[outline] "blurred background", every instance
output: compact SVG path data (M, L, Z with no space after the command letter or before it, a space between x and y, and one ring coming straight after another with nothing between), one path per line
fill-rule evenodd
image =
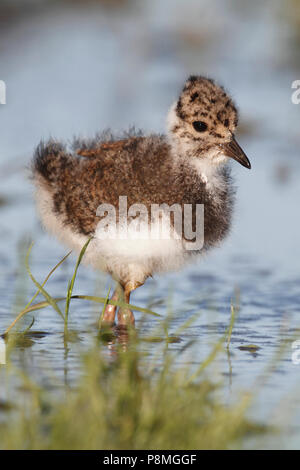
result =
M7 89L6 104L0 106L0 329L5 329L33 289L23 275L22 245L26 236L35 240L31 265L36 276L41 280L66 250L41 230L36 216L28 170L33 151L38 142L51 136L67 141L75 135L87 137L108 126L119 132L134 124L147 132L164 132L166 113L190 73L211 76L224 85L233 96L240 110L239 141L253 165L250 172L233 162L232 166L238 187L237 206L232 234L224 244L198 265L151 281L134 295L133 303L153 308L164 315L170 292L174 314L174 327L199 310L199 320L183 339L200 338L200 343L194 359L197 364L229 322L231 300L238 289L241 305L239 316L233 335L233 353L230 374L227 363L220 361L220 375L231 378L224 394L229 402L241 388L250 387L278 348L285 332L295 332L300 325L300 224L299 215L300 193L300 106L292 103L292 82L300 79L300 3L296 0L254 0L250 2L234 0L100 0L96 1L0 0L0 79L5 81ZM284 421L287 416L295 416L295 422L289 430L287 445L297 447L299 442L299 392L291 401L288 397L299 385L300 367L292 363L290 349L267 384L267 390L253 411L256 418ZM31 345L26 365L40 376L43 367L33 360L43 352L48 364L62 369L63 359L60 340L61 325L50 310L37 318L39 327L53 333ZM82 267L78 281L78 292L105 294L110 281ZM82 328L96 320L94 308L75 304L72 320L75 328ZM65 268L51 283L52 294L64 294L69 268ZM239 349L244 343L254 343L260 348L255 355ZM68 357L71 377L76 374L76 351Z

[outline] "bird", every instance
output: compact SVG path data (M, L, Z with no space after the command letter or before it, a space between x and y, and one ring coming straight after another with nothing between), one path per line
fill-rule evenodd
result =
M113 326L117 314L118 326L126 328L135 325L135 318L129 306L131 293L156 274L180 269L199 258L210 249L219 245L230 232L234 207L236 190L231 174L231 167L228 163L234 159L247 169L251 168L250 161L236 140L235 133L238 122L238 113L236 105L227 91L213 79L198 75L192 75L187 78L176 100L169 109L165 134L146 134L133 128L122 134L115 134L109 130L103 132L90 139L75 138L71 144L67 145L52 138L37 145L32 161L32 172L37 208L43 227L76 252L80 252L87 240L91 239L84 256L84 262L111 275L117 285L110 299L124 304L118 308L115 304L106 304L102 322ZM198 213L202 218L200 244L194 247ZM188 209L189 234L185 235L183 218L175 219L180 212L184 212ZM169 224L169 237L161 235L163 225ZM156 230L156 237L149 237L149 227L153 223ZM155 207L159 218L152 217L151 211ZM124 231L130 224L131 235Z

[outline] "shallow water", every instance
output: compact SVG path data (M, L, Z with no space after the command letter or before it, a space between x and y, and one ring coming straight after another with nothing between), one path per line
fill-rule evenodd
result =
M229 361L226 354L221 354L214 375L224 377L223 399L232 403L241 390L261 390L251 412L255 419L289 425L284 434L263 443L265 447L299 447L300 430L299 393L300 365L294 365L291 360L292 348L289 344L277 367L261 389L256 384L285 338L296 332L300 325L300 279L299 260L300 250L298 209L300 199L299 128L300 106L291 104L291 82L300 78L299 57L293 56L289 35L277 2L254 3L247 7L247 14L232 1L225 10L222 2L212 1L208 10L202 2L190 0L186 9L180 1L144 1L142 6L118 13L96 8L63 8L27 15L0 32L1 78L7 85L7 104L0 107L1 130L0 149L0 196L5 199L0 207L0 296L0 329L4 331L35 290L21 270L21 241L29 237L35 240L31 263L33 272L40 281L67 251L41 230L35 214L31 186L24 167L29 164L33 149L40 139L53 136L67 140L75 134L90 136L97 130L110 126L117 130L136 124L147 131L162 131L167 110L188 74L194 72L215 76L233 93L241 112L241 130L239 140L253 164L251 173L233 162L233 170L238 188L234 226L227 242L200 262L182 271L150 280L132 296L132 304L149 307L165 316L169 303L174 313L170 328L172 334L188 317L200 312L196 322L181 335L181 343L170 344L169 349L177 351L192 338L196 340L192 357L187 353L178 355L178 363L191 362L198 366L230 322L230 303L239 291L240 311L233 331ZM71 304L70 327L79 332L80 342L70 343L67 355L63 343L61 319L50 308L37 313L34 329L45 333L29 339L26 349L15 349L14 360L39 381L47 384L49 369L58 379L72 383L80 371L79 356L95 336L100 307L83 301L75 301ZM76 293L105 296L110 280L81 266L75 288ZM64 296L74 263L72 258L49 280L48 289L55 296ZM145 335L157 324L155 319L147 318L140 334ZM255 354L238 347L252 343L259 347ZM145 343L144 348L150 355L156 351L157 344ZM103 350L109 355L114 350L103 345Z

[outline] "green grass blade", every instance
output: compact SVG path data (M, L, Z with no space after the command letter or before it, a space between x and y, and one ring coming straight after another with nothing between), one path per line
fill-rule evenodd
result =
M33 317L31 322L27 328L23 331L22 332L23 336L24 335L29 332L30 328L31 329L35 322L35 317Z
M201 364L199 368L197 369L195 373L190 376L187 382L187 385L193 383L196 378L201 375L201 374L208 366L208 365L212 363L218 353L222 348L224 341L225 340L227 335L226 334L221 337L221 338L215 345L210 353L207 357Z
M231 339L233 328L235 321L235 310L232 304L231 305L231 318L229 327L227 343L227 349L229 349Z
M24 308L18 315L15 319L4 332L5 335L9 333L9 332L23 316L32 311L34 311L45 307L49 305L47 301L46 302L44 301L34 305L32 309L30 306L32 303L36 298L40 292L39 288L34 295ZM42 284L41 284L43 288L51 276L55 271L68 257L71 253L71 251L66 255L55 265L46 277ZM39 305L43 305L44 306L39 306Z
M56 302L55 299L51 297L49 293L45 290L41 284L39 284L37 280L36 280L31 272L29 264L29 258L33 244L31 244L31 245L26 256L26 268L29 275L32 281L43 295L56 312L60 315L63 320L64 320L64 316L61 311Z
M182 325L174 332L174 335L179 336L181 333L186 331L186 329L190 327L199 317L199 312L197 312L197 313L193 315Z
M111 289L111 286L109 289L106 297L105 300L103 307L102 312L99 319L99 323L98 325L100 331L101 328L101 323L102 325L105 309L108 303L110 293Z
M232 332L235 319L235 311L233 305L231 305L231 320L229 326L226 330L224 334L218 342L217 342L212 350L206 359L202 362L200 366L194 374L189 378L187 383L189 384L193 382L208 366L214 360L216 356L222 348L224 342L227 338L227 350L228 352Z
M87 242L84 245L78 257L77 261L71 281L69 281L66 300L65 309L65 318L64 316L65 322L65 326L67 329L69 311L70 303L71 298L78 269L83 257L90 242L92 238L89 238Z

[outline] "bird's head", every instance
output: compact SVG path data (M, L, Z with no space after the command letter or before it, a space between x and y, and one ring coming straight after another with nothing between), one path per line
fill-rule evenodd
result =
M201 159L216 165L226 162L229 157L234 159L247 168L251 169L251 165L247 157L236 141L234 135L238 120L238 115L237 110L232 100L224 90L212 80L199 76L191 76L186 82L177 102L172 107L169 112L168 119L168 136L173 149L179 155Z

